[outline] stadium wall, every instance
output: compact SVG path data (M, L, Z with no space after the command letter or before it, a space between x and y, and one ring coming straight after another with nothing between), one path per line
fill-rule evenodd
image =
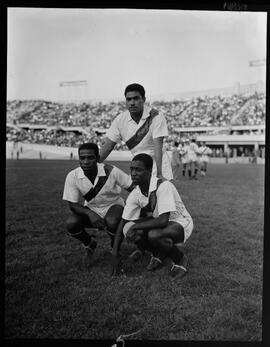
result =
M19 159L46 159L67 160L71 160L71 152L72 154L72 160L78 160L78 149L70 147L62 147L47 145L40 144L20 143L15 144L9 140L6 144L6 159L16 159L17 152L19 152ZM223 164L227 162L230 163L249 163L252 158L246 157L222 158L216 158L210 157L210 163L218 163ZM133 158L129 151L112 151L107 160L110 161L129 161ZM256 158L258 164L265 164L265 158ZM169 156L171 156L171 151L168 151Z

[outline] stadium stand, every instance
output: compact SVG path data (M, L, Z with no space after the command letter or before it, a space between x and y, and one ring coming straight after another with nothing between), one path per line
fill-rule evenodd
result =
M80 142L91 140L99 145L108 127L117 114L125 109L125 102L92 103L88 102L74 103L60 103L41 100L12 100L7 102L7 125L6 137L7 141L52 145L68 147L77 147ZM169 150L174 141L179 141L183 137L197 137L212 134L257 134L264 135L265 127L265 109L266 97L264 92L255 92L243 95L237 94L226 96L200 96L187 99L168 101L151 101L151 106L156 108L166 116L170 135L167 139L165 145ZM225 156L223 148L219 146L213 150L214 156ZM120 150L128 149L124 144L118 144L115 149ZM245 155L251 155L252 148L249 148Z

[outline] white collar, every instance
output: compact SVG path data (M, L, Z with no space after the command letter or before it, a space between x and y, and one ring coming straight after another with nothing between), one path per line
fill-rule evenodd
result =
M141 118L138 124L143 120L144 120L150 116L150 109L149 107L144 105L143 113ZM131 116L129 111L127 111L128 113L128 121L134 121L132 117Z
M106 175L104 168L104 164L100 163L97 163L97 177L103 176L107 176ZM84 172L80 166L78 169L78 178L81 179L86 178L85 174L84 173Z
M157 189L157 185L158 177L156 176L152 176L150 180L148 195L148 198L151 192L156 190ZM139 185L136 187L139 192L143 195L139 186Z

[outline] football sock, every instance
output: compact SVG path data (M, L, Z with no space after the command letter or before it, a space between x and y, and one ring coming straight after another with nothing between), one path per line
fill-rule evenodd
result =
M85 245L83 246L88 246L90 244L91 240L91 237L84 229L79 232L77 233L69 233L71 236L77 239L83 243Z
M169 257L173 246L173 240L172 242L171 238L164 238L160 240L159 240L158 244L154 247L152 252L153 256L158 258L163 261L168 255Z
M182 173L183 176L185 176L185 170L183 170Z
M198 169L195 169L194 176L196 176L198 171Z
M168 255L171 258L175 264L180 264L180 262L183 256L183 253L174 245L171 249Z
M148 250L152 249L151 248L148 241L148 235L145 231L142 235L142 237L138 240L134 242L139 250L143 251L147 249Z
M191 177L191 170L188 170L189 177Z

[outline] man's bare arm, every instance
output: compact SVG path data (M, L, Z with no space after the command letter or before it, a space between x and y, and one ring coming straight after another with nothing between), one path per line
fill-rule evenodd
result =
M83 215L89 218L90 221L94 228L95 227L101 229L103 229L106 225L104 220L94 212L89 209L89 208L78 203L68 202L69 207L71 211L79 215Z
M112 253L112 265L111 276L117 275L119 270L118 268L119 266L119 259L118 255L122 241L123 241L123 228L127 221L122 219L121 219L116 232L114 242Z
M157 175L158 177L162 177L162 165L163 147L163 137L160 137L153 139L154 144L154 148L155 158L157 169Z
M118 255L119 250L123 239L123 228L127 221L123 219L122 218L117 228L115 235L114 243L112 253L112 255L117 257Z
M133 229L138 230L138 229L149 230L157 228L164 228L168 225L170 212L168 212L162 214L156 218L150 218L146 219L136 222L136 224L132 226Z
M98 161L102 162L106 159L113 149L115 147L116 143L108 138L109 137L105 137L102 143L102 145L100 151L100 160Z

